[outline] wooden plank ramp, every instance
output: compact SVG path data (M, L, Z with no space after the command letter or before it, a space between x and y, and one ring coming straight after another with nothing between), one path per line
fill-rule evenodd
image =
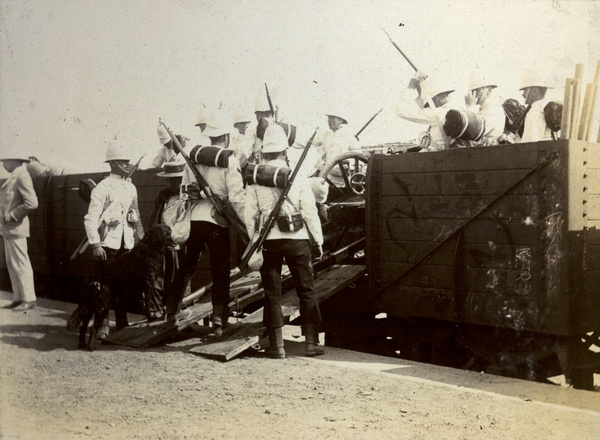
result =
M228 361L259 342L266 337L266 328L262 325L263 309L262 307L240 321L241 325L239 329L218 342L213 338L208 338L201 344L188 350L192 353L223 361ZM325 300L357 280L366 273L366 265L335 265L316 274L314 288L318 295L318 302ZM298 298L294 288L282 296L282 310L286 324L290 322L300 315Z
M102 342L141 349L146 348L159 343L171 336L195 323L211 316L212 312L211 296L208 288L206 293L195 303L187 308L192 312L185 320L179 320L173 323L168 323L164 320L149 322L145 320L131 325L117 332L111 334ZM230 306L234 311L262 298L264 294L261 288L260 273L252 272L231 283L230 295L231 299Z

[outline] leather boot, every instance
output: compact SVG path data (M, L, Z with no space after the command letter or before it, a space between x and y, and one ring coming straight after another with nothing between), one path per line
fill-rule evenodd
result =
M227 320L227 316L224 323L223 318L224 309L223 305L214 305L213 308L212 323L213 321L214 334L217 339L222 338L223 334L223 327Z
M268 334L270 345L270 347L265 350L266 355L271 358L276 359L285 359L285 352L283 339L282 328L280 327L278 328L268 328Z
M319 334L318 323L307 323L303 326L305 337L305 356L312 357L324 354L324 348L319 345Z

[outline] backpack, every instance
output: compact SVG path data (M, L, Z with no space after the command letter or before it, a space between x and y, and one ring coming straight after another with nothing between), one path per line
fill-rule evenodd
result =
M561 102L551 101L544 107L544 114L546 123L552 132L553 139L555 139L555 132L561 131L561 124L563 108L563 104Z

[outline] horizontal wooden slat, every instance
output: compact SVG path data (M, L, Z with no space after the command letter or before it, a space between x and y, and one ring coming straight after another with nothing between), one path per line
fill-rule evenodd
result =
M536 167L538 159L538 148L536 144L520 144L498 148L481 147L447 150L440 153L411 153L400 155L384 156L382 163L382 174L392 174L406 172L434 172L488 170L496 170L500 167L507 170L516 170ZM428 155L426 160L419 156Z
M537 242L537 228L532 224L525 224L521 222L515 222L504 220L484 220L476 219L469 223L462 231L462 239L467 242L478 243L508 244L524 246L534 246ZM384 219L381 240L409 240L439 242L466 222L452 219L437 219L416 221L412 219L400 218L396 219Z
M454 292L450 290L398 285L394 285L385 290L381 299L383 308L389 316L396 316L409 317L414 316L452 321L456 320L456 315L454 297Z
M433 173L418 173L410 172L406 173L386 174L382 176L382 196L409 195L413 196L426 195L461 195L476 194L487 195L498 194L521 180L528 171L524 170L490 170L483 172L458 172L454 171ZM509 194L531 194L537 192L537 176L533 175L515 187Z
M473 290L498 295L514 295L527 296L536 293L538 286L539 272L532 267L521 270L510 270L487 268L471 268L463 267L455 268L449 265L435 265L424 263L417 265L390 263L383 263L383 270L384 275L383 282L384 286L395 284L410 286L452 290L459 285L464 289Z
M441 246L428 258L427 263L433 265L452 264L456 261L463 265L470 267L482 267L496 269L520 269L523 255L528 255L532 266L537 266L535 247L526 247L507 245L468 243L461 239L460 246L456 248L456 240L449 240ZM432 244L428 242L404 241L383 241L382 246L382 261L405 264L413 264L417 262L420 256L424 255L432 249Z
M503 218L515 220L524 219L536 220L534 216L539 210L537 197L533 195L518 195L497 197L478 195L465 195L461 196L419 196L415 197L409 196L382 197L382 217L388 218L437 219L468 219L478 214L480 218L493 218L498 219ZM488 209L479 214L484 208Z

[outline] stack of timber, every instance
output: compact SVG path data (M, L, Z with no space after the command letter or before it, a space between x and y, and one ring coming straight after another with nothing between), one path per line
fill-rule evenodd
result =
M561 139L585 140L592 142L600 143L600 59L597 64L593 82L586 85L582 100L583 85L584 65L577 63L574 78L566 78L563 111L561 126Z
M242 320L240 328L229 336L220 341L208 339L203 343L189 350L192 353L223 361L228 361L266 338L266 328L262 325L263 315L263 308L260 308ZM334 265L318 273L315 279L314 287L317 294L317 298L319 302L323 301L356 281L366 273L366 267L361 265ZM297 294L293 288L282 296L281 304L285 322L288 323L300 316L300 309Z

